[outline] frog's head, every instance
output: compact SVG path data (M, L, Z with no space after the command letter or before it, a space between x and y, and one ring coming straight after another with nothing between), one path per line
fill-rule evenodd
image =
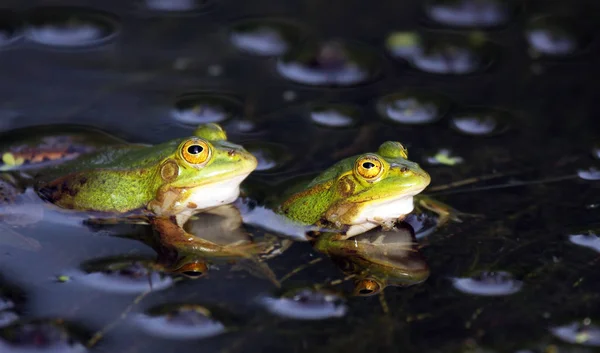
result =
M381 224L399 219L413 210L413 196L421 192L430 182L430 177L418 164L408 160L407 150L398 142L389 141L382 144L376 153L368 153L342 160L324 172L310 183L306 189L290 197L282 206L282 212L291 218L304 223L315 223L321 220L331 224L337 228L348 227L346 234L350 236L362 233Z
M158 215L179 216L188 217L199 210L212 208L233 202L239 195L239 188L241 183L257 166L257 161L255 157L241 146L228 141L225 132L218 124L206 124L197 129L194 136L181 140L173 154L163 159L159 167L160 185L156 198L149 205L149 209Z

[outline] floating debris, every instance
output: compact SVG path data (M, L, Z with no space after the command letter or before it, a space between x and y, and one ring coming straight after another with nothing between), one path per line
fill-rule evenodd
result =
M457 156L452 156L450 149L440 149L435 155L427 158L427 162L434 165L444 165L453 166L461 163L465 160L461 157Z

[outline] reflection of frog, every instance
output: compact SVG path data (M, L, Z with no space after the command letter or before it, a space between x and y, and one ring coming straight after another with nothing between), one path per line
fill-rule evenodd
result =
M45 200L63 209L100 213L101 219L114 217L119 221L130 218L150 222L156 225L166 222L182 226L193 214L233 202L239 196L239 185L257 166L257 159L242 147L227 141L225 133L219 125L208 124L198 128L193 137L181 138L153 146L134 144L124 144L107 146L68 162L50 168L39 170L34 177L35 191Z
M160 229L163 236L144 239L146 243L154 248L158 255L158 260L165 269L170 272L183 274L189 277L197 278L203 276L209 269L208 264L215 264L230 263L255 275L269 280L279 286L274 274L264 260L276 256L292 244L290 239L280 238L267 234L259 237L256 232L252 232L253 236L244 228L239 212L233 205L228 205L194 216L185 225L185 230L170 224L170 229Z
M400 143L389 141L382 144L376 153L369 153L344 159L323 172L300 191L293 194L279 207L278 212L295 222L306 225L317 225L324 228L339 231L347 238L367 231L380 225L390 229L398 220L402 219L414 209L414 196L421 192L430 182L430 176L415 163L407 159L407 151Z
M376 294L389 285L394 286L408 286L425 281L429 275L429 269L424 258L420 253L411 227L406 225L398 229L386 232L374 230L358 235L349 240L336 240L334 233L327 233L317 239L314 244L315 249L328 255L340 268L347 275L352 275L355 281L354 294L363 296Z

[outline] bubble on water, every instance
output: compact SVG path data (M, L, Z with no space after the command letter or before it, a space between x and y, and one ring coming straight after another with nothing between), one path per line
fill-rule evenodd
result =
M63 7L49 7L35 9L29 17L25 30L25 35L28 40L47 46L67 48L75 48L96 46L107 42L112 39L117 35L119 27L118 21L113 16L103 12L75 8Z
M18 20L16 16L12 11L4 10L0 10L0 48L6 47L12 44L16 41L21 37L21 25Z
M588 346L600 346L600 328L587 320L583 322L576 322L569 324L550 328L551 333L558 338L568 343L577 344Z
M529 44L530 50L533 56L545 55L550 56L562 56L574 54L577 50L581 49L583 39L579 31L570 19L562 17L549 15L544 15L532 19L526 29L525 34L527 40Z
M148 260L140 258L123 258L121 257L89 261L83 264L80 271L74 271L71 275L74 284L78 282L97 289L110 292L128 294L141 293L147 291L157 291L165 289L169 287L173 284L173 279L164 273L159 271L154 268L154 263Z
M353 126L358 122L360 115L359 110L353 106L341 104L324 104L320 105L316 105L311 108L309 113L311 121L318 125L333 128L340 128Z
M442 118L447 112L449 108L449 104L446 100L439 96L430 93L409 90L387 95L379 99L376 104L376 111L383 117L391 121L403 124L410 124L412 125L432 123Z
M590 167L586 169L580 169L577 171L577 175L582 179L591 181L595 181L600 180L600 170L596 167Z
M192 92L182 95L176 100L174 109L171 112L171 116L178 122L194 127L200 124L209 123L219 123L242 116L242 106L240 102L228 96L201 92L197 93Z
M183 12L187 12L196 11L206 6L210 2L205 0L143 0L142 5L145 9L170 13Z
M230 33L230 40L235 47L242 51L253 55L264 56L275 56L284 54L291 47L299 43L303 36L302 31L299 27L291 22L281 19L252 19L243 21L232 26Z
M179 304L175 305L165 305L150 309L145 313L137 316L136 321L148 332L156 336L174 339L199 339L214 336L222 333L226 331L225 325L214 318L210 310L203 306L195 304Z
M473 108L454 114L450 121L450 126L457 131L467 135L478 136L483 136L496 135L507 131L510 126L511 116L506 112L485 108Z
M591 231L586 234L575 234L569 235L569 241L574 244L589 248L594 250L600 253L600 237L596 234Z
M277 144L264 142L252 142L241 143L247 151L248 151L256 157L258 161L258 165L255 171L268 171L270 172L281 168L291 161L291 153L285 146Z
M393 32L386 38L386 46L393 57L404 60L411 66L421 71L436 74L461 75L475 73L488 67L491 63L490 49L485 38L476 35L466 36L447 36L446 38L421 35L415 32Z
M284 317L305 320L317 320L342 317L347 313L347 308L342 298L334 294L326 292L307 289L303 289L282 297L264 297L259 300L267 310L273 314Z
M73 353L88 352L87 348L80 342L80 338L76 337L72 330L62 323L62 320L35 320L27 322L16 322L9 326L0 329L0 352L27 353L42 352L53 353Z
M502 271L492 272L484 271L475 276L466 278L453 278L451 279L455 288L460 291L465 293L484 296L500 296L513 294L519 291L522 287L522 282L514 279L510 273Z
M460 27L493 27L505 24L509 20L512 9L508 1L496 0L430 0L425 6L425 12L429 18L441 24L446 25Z
M308 85L323 86L350 86L365 83L373 80L381 74L380 65L374 53L367 49L357 45L335 41L309 43L303 46L294 48L277 60L277 70L284 77L295 82Z

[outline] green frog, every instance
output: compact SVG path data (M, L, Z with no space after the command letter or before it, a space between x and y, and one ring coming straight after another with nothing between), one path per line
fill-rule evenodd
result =
M338 233L338 239L346 239L368 231L378 226L389 229L413 210L416 203L421 206L428 207L446 218L450 217L451 212L442 207L440 203L430 202L428 198L420 199L416 196L430 184L430 176L416 163L408 160L408 151L400 142L388 141L380 145L377 153L368 153L343 159L320 174L299 191L292 193L277 209L278 213L298 224L313 225Z
M257 167L257 159L241 146L228 141L225 131L218 124L207 124L201 126L189 137L175 139L158 145L126 144L110 145L62 164L39 170L32 176L35 191L43 199L60 208L86 212L99 216L96 220L101 223L103 219L111 222L129 219L138 222L149 222L159 227L169 222L181 228L194 213L206 211L232 203L238 196L241 182Z

